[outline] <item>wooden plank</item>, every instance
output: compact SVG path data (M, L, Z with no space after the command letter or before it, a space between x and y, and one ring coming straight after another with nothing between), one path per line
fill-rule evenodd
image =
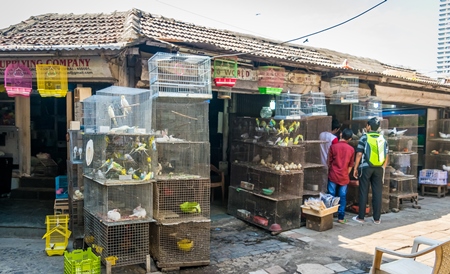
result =
M31 137L30 114L30 97L25 97L19 96L15 98L15 109L21 111L16 111L15 115L16 119L16 125L19 129L19 168L20 174L31 174Z
M66 122L67 128L69 127L70 123L70 121L73 121L73 101L72 97L73 93L70 91L68 91L66 97ZM70 149L71 149L69 145L67 145L67 158L69 161L70 157ZM66 141L68 141L69 136L66 136Z
M375 87L376 91L376 95L381 98L383 102L404 103L424 106L435 107L448 107L450 104L450 94L435 93L409 89L384 86L376 85Z

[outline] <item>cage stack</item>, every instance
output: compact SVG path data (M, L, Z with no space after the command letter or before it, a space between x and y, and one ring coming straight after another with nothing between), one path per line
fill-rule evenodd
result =
M307 116L326 116L328 115L326 107L325 94L321 92L314 92L310 92L302 95L301 102L301 111Z
M231 146L230 159L232 163L228 204L228 213L253 224L275 233L281 231L300 227L301 206L305 195L310 196L318 196L320 191L324 191L326 185L327 175L326 168L321 163L319 134L324 131L329 130L331 126L331 117L325 116L315 116L298 119L287 119L238 117L231 121ZM292 110L300 110L300 104L296 109L291 105Z
M181 267L207 265L210 263L210 150L208 121L209 109L209 103L208 99L212 98L211 87L211 65L208 57L162 53L158 53L148 60L150 76L150 86L153 96L153 127L157 135L156 144L158 151L158 166L154 188L154 194L153 215L156 222L150 224L150 251L158 266L163 269L177 269Z
M383 131L389 144L389 148L390 196L390 209L400 209L400 202L407 200L414 202L414 207L417 207L418 197L417 171L418 161L417 147L418 125L419 120L417 114L408 114L406 115L397 115L385 117L389 122L389 129Z
M382 116L382 102L381 98L374 96L367 96L365 97L360 97L358 101L358 103L353 104L352 107L352 119L355 120L368 120L375 117L381 118Z
M85 230L84 241L96 254L100 256L103 263L115 267L142 263L146 263L149 270L149 223L153 221L153 185L157 168L156 136L151 133L151 96L148 90L135 89L120 87L111 87L97 92L97 94L84 100L83 107L85 126L85 132L83 138L84 210L84 226Z

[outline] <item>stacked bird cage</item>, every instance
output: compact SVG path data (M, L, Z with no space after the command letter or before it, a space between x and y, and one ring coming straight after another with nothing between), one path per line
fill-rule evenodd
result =
M275 119L301 119L301 94L283 93L276 97L275 106Z
M374 96L366 96L368 97L363 97L359 98L359 102L355 104L353 104L353 112L352 114L353 120L368 120L375 117L380 118L382 118L382 102L381 98Z
M157 134L156 145L158 152L158 164L154 189L154 217L157 223L151 224L150 243L150 251L160 268L175 268L198 265L209 264L210 189L210 151L208 117L209 104L198 94L194 96L178 93L173 93L170 97L159 89L159 93L153 97L153 124ZM199 235L185 235L185 229L198 228L202 231ZM173 81L172 85L184 85L180 78L179 82ZM174 233L182 237L173 242Z
M263 66L258 68L258 89L261 94L271 94L278 95L282 92L284 84L285 76L285 69L281 67L269 66Z
M118 125L114 110L113 97L100 95L92 95L84 100L82 105L83 109L83 115L84 133L92 133L101 132L105 133L110 131L110 129Z
M108 107L108 115L112 118L114 127L112 127L112 131L116 128L129 127L128 131L132 130L136 133L150 133L152 127L151 123L152 119L152 102L150 94L151 94L148 90L116 86L113 86L97 91L96 95L111 96L113 101L111 102L112 110Z
M326 107L325 95L321 92L308 92L310 93L303 94L301 100L301 111L307 116L326 116L328 115Z
M196 98L212 98L211 81L211 62L209 57L205 56L199 56L158 52L148 60L150 85L150 89L153 95L160 97L173 97Z
M354 76L336 76L331 79L330 85L333 92L331 96L330 104L349 104L358 103L359 99L358 91L359 87L359 78Z

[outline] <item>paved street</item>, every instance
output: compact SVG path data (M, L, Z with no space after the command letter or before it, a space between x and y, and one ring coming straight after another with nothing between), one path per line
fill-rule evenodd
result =
M349 213L347 217L350 221L346 224L339 224L335 222L333 229L322 232L318 232L302 227L273 236L269 233L225 214L223 208L213 207L212 214L211 237L211 265L203 267L183 268L178 273L245 273L258 274L299 273L303 274L338 273L346 274L357 273L367 273L372 261L375 246L380 246L391 249L408 251L415 237L422 236L440 240L450 239L450 198L436 198L427 196L419 201L422 209L413 209L410 202L403 204L403 209L397 213L382 214L382 225L376 225L372 223L370 218L366 218L366 224L358 224L350 220L354 214ZM43 250L45 241L37 238L26 239L10 238L1 238L0 243L0 273L50 273L63 273L63 256L48 257ZM113 273L145 273L143 266L130 266L121 268L113 269ZM432 255L428 255L418 260L430 265L433 263ZM102 265L103 274L106 270Z

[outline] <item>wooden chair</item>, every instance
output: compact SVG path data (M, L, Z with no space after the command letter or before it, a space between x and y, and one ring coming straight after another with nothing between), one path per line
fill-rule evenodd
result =
M431 274L450 273L450 241L442 242L422 237L416 237L410 254L402 253L378 247L375 248L375 254L370 274ZM435 256L435 260L433 268L415 260L418 257L432 252L434 252ZM383 253L402 258L391 262L382 264L381 264ZM420 251L417 250L421 244L427 245L428 247Z
M223 202L224 200L225 186L224 173L218 169L218 168L211 164L210 165L211 177L211 181L210 188L212 189L217 187L221 187L222 199ZM214 201L214 193L212 190L211 197L212 201Z

